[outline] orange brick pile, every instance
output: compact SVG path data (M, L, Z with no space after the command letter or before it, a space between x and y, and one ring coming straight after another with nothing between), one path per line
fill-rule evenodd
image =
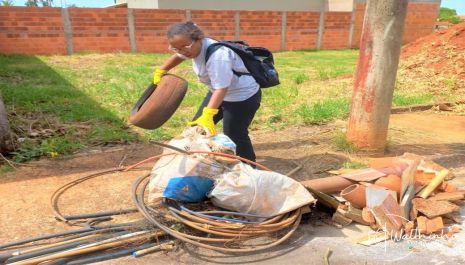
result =
M461 230L452 224L461 223L460 207L465 199L465 190L461 190L447 181L455 177L448 170L430 160L414 154L406 153L402 157L376 158L370 162L370 168L352 171L341 175L353 181L364 189L362 201L350 198L344 194L346 190L353 190L353 188L344 189L341 193L341 197L334 196L341 202L332 219L336 226L347 225L353 221L366 225L377 231L383 230L393 236L408 235L412 237L420 235L439 235L450 237ZM425 196L425 187L431 186L435 178L438 185L431 188L432 192ZM442 180L438 182L439 176L446 176Z

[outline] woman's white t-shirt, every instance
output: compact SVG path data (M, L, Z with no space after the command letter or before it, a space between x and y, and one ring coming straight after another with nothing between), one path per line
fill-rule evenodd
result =
M208 46L218 41L208 38L204 38L202 41L202 46L200 54L196 57L192 59L194 72L198 75L199 81L208 86L211 92L217 89L223 89L227 88L227 92L223 101L234 102L243 101L254 95L259 89L259 85L251 75L245 75L237 76L232 71L249 73L248 72L241 58L232 50L226 47L222 46L212 53L206 64L205 61L205 56Z

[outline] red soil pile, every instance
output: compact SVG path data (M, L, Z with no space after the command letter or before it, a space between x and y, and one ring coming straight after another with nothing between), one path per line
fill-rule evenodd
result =
M402 60L408 60L411 64L406 68L411 69L419 67L433 68L436 74L450 74L455 75L460 79L465 79L465 23L460 23L450 28L433 33L408 44L402 48L401 55Z

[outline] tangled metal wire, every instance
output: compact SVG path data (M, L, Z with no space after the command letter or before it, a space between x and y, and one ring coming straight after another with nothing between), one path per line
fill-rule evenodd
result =
M298 227L302 214L302 208L290 212L260 221L244 221L242 217L247 217L247 214L224 211L210 211L196 212L176 203L164 203L160 202L154 205L148 205L145 201L145 193L149 180L150 174L146 174L135 181L132 188L132 198L138 211L140 211L148 221L166 233L184 242L209 249L229 253L245 253L263 250L280 244L292 236ZM164 156L178 155L181 151L172 148L175 152L161 154L144 160L134 165L123 168L108 170L93 174L68 183L55 191L50 200L56 219L72 224L60 211L58 207L58 199L67 189L84 181L95 177L110 173L133 170L145 163L156 160ZM220 156L234 159L254 165L262 169L269 170L264 166L237 156L220 153L200 151L182 151L182 153L191 155L199 154L216 157ZM184 225L187 229L176 229L175 223ZM239 216L239 218L233 218L228 216ZM258 216L248 215L254 217Z

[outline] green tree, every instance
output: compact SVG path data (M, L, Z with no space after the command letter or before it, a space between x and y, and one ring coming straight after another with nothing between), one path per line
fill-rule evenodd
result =
M3 0L0 2L0 6L13 6L14 4L12 0Z
M39 4L44 7L49 7L53 6L53 0L39 0L41 1L35 0L27 0L27 3L26 1L25 6L36 7L40 6L39 5Z
M52 7L53 5L53 0L42 0L40 1L42 5L42 6L47 7Z
M439 16L439 21L447 21L454 24L457 24L461 22L460 18L457 15L457 13L455 9L446 8L441 6Z
M38 7L39 5L38 6L38 1L36 0L27 0L27 3L26 1L25 6L32 7Z

